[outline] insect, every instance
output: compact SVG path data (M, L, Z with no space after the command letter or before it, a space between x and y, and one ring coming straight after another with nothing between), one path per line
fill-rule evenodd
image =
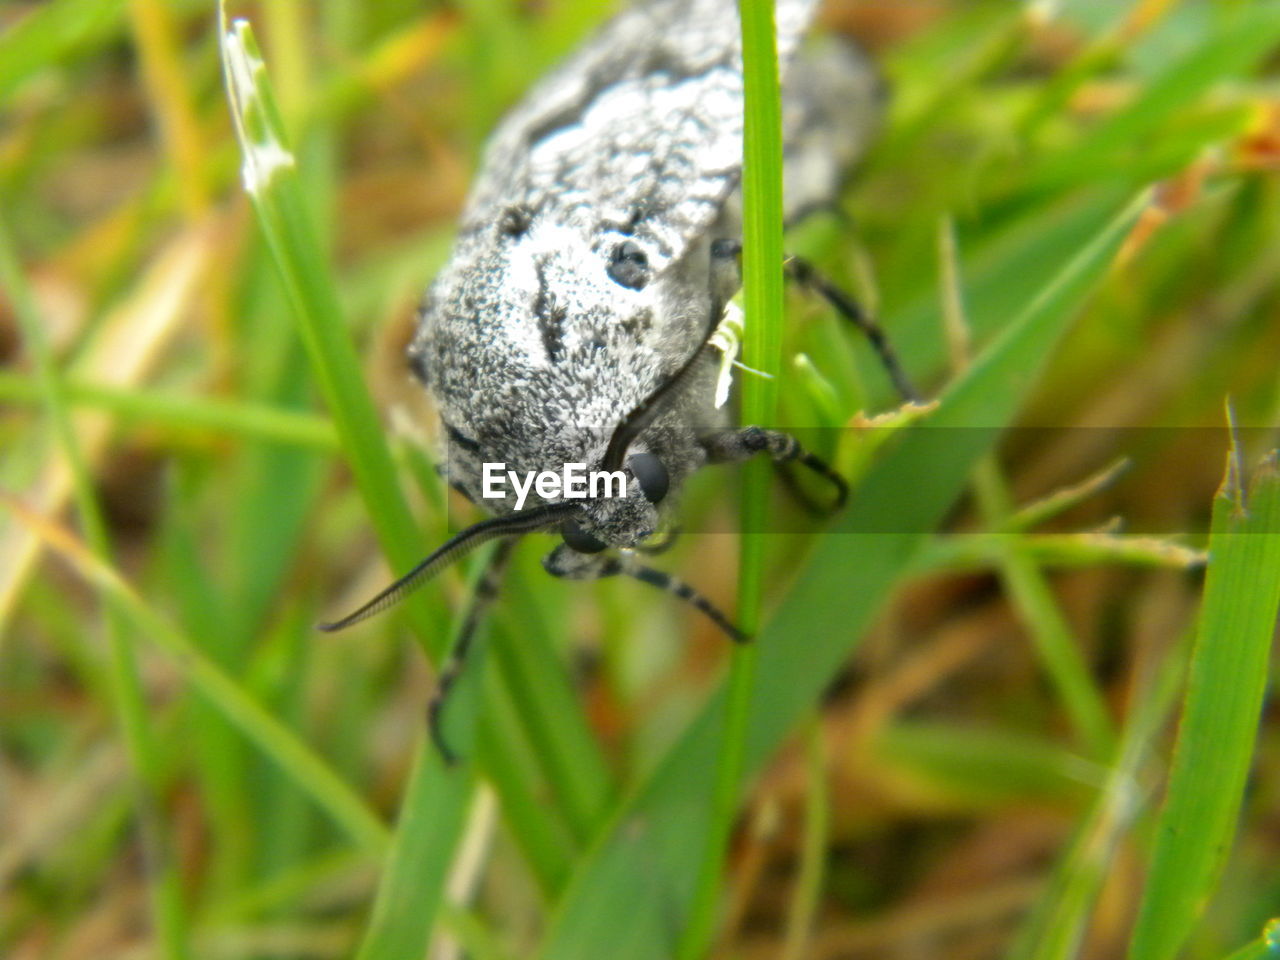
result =
M364 606L322 629L342 629L381 611L481 544L501 539L472 602L429 710L433 736L446 759L452 756L440 732L440 710L517 537L533 532L557 532L562 540L542 561L552 576L580 581L625 574L670 592L697 608L734 639L745 639L728 618L693 588L639 560L645 544L669 521L685 479L707 464L741 461L757 454L805 466L832 483L842 503L844 480L787 434L754 426L734 427L728 408L716 402L726 308L740 285L743 84L738 16L735 0L643 0L611 19L596 36L535 87L495 130L462 217L453 256L426 293L408 355L411 373L434 396L448 443L444 470L450 485L494 515L463 530ZM863 149L878 116L881 94L877 74L862 54L846 44L799 52L819 0L777 0L777 41L783 86L786 213L790 219L831 202L841 178ZM576 464L620 476L625 496L570 498L540 486L525 497L483 497L487 463L523 476ZM803 261L788 260L788 275L818 292L868 334L900 392L915 396L878 327Z

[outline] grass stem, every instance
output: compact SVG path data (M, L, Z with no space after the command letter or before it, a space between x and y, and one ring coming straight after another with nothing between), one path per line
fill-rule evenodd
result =
M777 399L776 379L781 367L781 328L783 308L783 250L781 110L773 3L768 0L740 0L739 9L742 24L745 113L743 185L743 267L746 326L743 362L769 376L742 378L742 422L768 426L774 422ZM722 743L712 798L713 814L701 862L690 921L680 945L680 960L692 960L705 954L713 940L719 914L720 874L741 795L752 696L756 681L758 650L753 641L737 645L732 652ZM757 633L762 622L765 536L771 473L768 463L761 461L746 464L741 515L738 622L749 638Z

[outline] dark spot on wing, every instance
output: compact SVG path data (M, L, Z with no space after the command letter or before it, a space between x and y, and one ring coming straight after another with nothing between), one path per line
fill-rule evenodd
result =
M520 205L506 208L501 215L499 223L499 229L502 235L515 239L524 236L530 228L532 220L532 213L527 207Z
M629 237L634 235L641 224L651 215L652 211L642 206L638 205L632 207L626 220L619 220L609 217L599 220L596 225L597 236L609 233L617 233ZM653 155L649 153L650 165L649 169L652 170ZM584 208L590 205L582 204Z
M592 99L587 99L580 102L567 105L562 109L548 115L540 122L530 127L526 136L526 141L531 149L549 137L561 131L581 123L582 117Z
M716 70L732 66L732 55L727 51L710 63L700 64L693 70L689 65L673 56L671 50L662 46L655 46L646 50L644 57L640 64L640 72L645 75L663 75L675 83L680 83L704 76Z
M536 267L539 284L533 307L543 345L549 359L554 364L564 357L564 341L566 313L565 309L557 303L554 293L549 290L544 270L544 261L539 261Z
M442 418L442 423L450 442L456 444L462 449L473 454L478 454L480 451L480 444L475 440L467 436Z
M425 353L415 350L407 353L407 361L410 372L415 379L425 387L430 385L430 380L427 367L427 359Z
M606 269L610 278L623 287L635 290L643 289L650 280L650 269L647 255L641 246L632 240L626 240L616 246L611 253Z

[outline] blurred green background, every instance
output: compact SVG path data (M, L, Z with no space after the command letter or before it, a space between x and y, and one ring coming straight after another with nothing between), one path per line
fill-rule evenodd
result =
M466 595L467 569L453 572L409 609L332 637L313 628L381 587L391 573L371 530L400 569L474 515L447 499L431 468L430 417L401 360L418 296L442 261L486 132L522 91L613 9L594 0L274 1L228 8L252 22L296 159L293 187L312 225L295 250L324 267L303 295L328 306L328 328L299 320L243 190L220 62L217 9L202 0L53 0L0 4L0 951L7 957L413 957L658 957L671 956L688 915L713 771L726 643L701 617L638 583L557 583L537 567L549 538L522 543L457 719L471 759L448 773L422 747L431 666ZM813 219L788 240L871 304L937 408L917 416L942 428L1017 426L1000 445L994 430L874 431L827 451L855 480L853 506L825 532L767 537L768 610L746 753L750 780L726 865L713 956L750 958L1214 957L1267 955L1262 925L1280 913L1280 717L1261 701L1280 579L1275 482L1260 462L1280 420L1280 4L1263 0L829 1L822 22L872 49L893 88L884 131L834 214ZM836 428L894 409L873 357L818 302L789 296L781 423ZM732 610L735 538L691 534L658 561ZM685 497L689 528L733 521L735 474L706 470ZM322 391L305 339L320 328L356 344L344 394ZM416 529L369 499L359 463L376 461L385 435ZM366 462L334 426L359 422L364 382L383 417ZM1241 430L1240 477L1213 506L1227 464L1226 398ZM781 490L772 509L800 516Z

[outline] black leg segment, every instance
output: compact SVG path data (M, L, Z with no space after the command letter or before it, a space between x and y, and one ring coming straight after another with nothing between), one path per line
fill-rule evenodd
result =
M788 256L784 262L784 270L795 282L821 296L846 320L858 328L867 338L898 392L905 401L919 402L919 395L909 380L887 336L875 320L866 313L854 298L833 284L809 262L796 256Z
M801 286L821 296L846 320L859 329L867 338L896 389L905 401L920 402L920 397L908 378L885 332L851 295L837 287L808 261L795 255L788 255L784 260L784 270L787 276ZM714 241L712 250L713 262L741 254L742 245L738 240L721 239Z
M638 563L624 564L623 572L643 582L670 593L686 602L704 614L735 642L742 643L750 639L742 630L729 620L727 616L691 586L667 572Z
M694 588L673 576L639 562L634 551L623 551L617 556L606 554L581 554L563 543L543 559L544 570L557 578L579 580L590 580L619 575L629 576L674 595L702 613L735 642L744 642L750 638L720 610Z
M784 432L749 425L743 429L718 432L702 438L702 444L711 463L739 463L759 453L767 453L776 464L798 463L831 483L837 492L832 509L839 510L845 503L849 493L847 482L819 457L805 450L793 436Z
M441 668L435 689L427 707L428 729L433 742L448 765L457 762L457 755L452 751L443 735L442 714L450 690L461 674L481 621L497 595L501 580L516 541L510 539L500 542L478 582L470 599L455 642Z

